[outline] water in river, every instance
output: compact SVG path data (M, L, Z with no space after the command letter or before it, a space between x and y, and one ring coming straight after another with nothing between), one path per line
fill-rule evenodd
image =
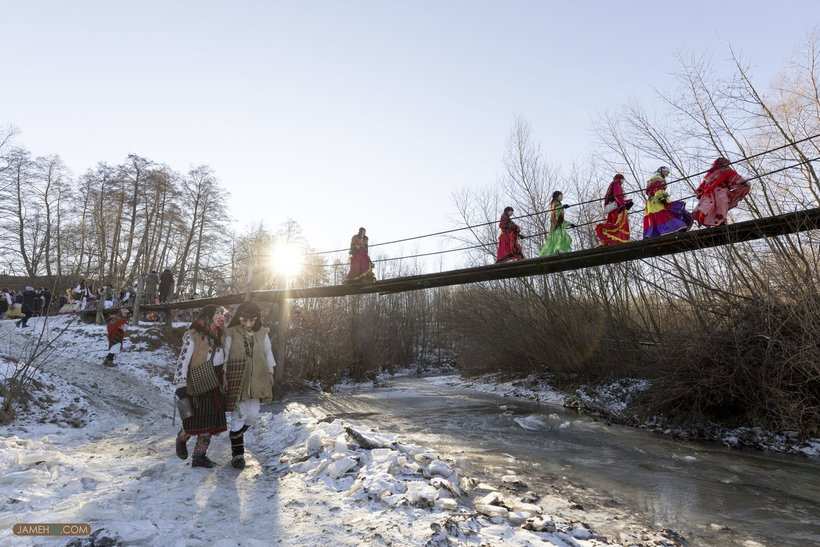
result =
M729 449L717 444L683 442L642 430L606 424L557 406L514 400L420 378L392 379L390 387L346 390L304 402L322 412L380 428L384 432L400 433L409 441L439 449L444 455L457 459L461 470L478 477L511 471L526 477L532 488L545 492L552 490L609 513L620 514L656 528L671 528L697 545L820 545L820 461L803 457Z

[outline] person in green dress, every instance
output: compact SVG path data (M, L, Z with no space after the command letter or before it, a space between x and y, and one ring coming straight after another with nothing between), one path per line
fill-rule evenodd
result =
M560 253L565 253L571 251L571 239L567 231L567 227L573 227L573 224L565 222L564 215L564 209L568 207L562 204L563 194L559 191L554 191L550 205L550 231L546 241L538 256L549 256Z

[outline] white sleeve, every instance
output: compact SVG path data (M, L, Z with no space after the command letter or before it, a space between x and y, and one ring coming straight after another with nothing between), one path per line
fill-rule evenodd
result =
M217 348L214 352L213 362L213 366L220 366L225 364L226 358L226 354L224 346L223 347Z
M190 333L186 333L183 338L181 351L177 363L174 382L177 387L185 387L187 384L187 376L188 370L194 351L194 345L191 339Z
M272 347L269 335L266 334L264 337L263 347L264 345L264 355L267 366L270 373L273 373L276 363L272 351Z
M227 364L228 357L230 354L232 343L232 336L226 336L224 341L223 348L223 362Z

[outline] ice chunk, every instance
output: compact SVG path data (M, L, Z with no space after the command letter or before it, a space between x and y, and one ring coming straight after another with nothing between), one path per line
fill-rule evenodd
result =
M391 463L396 463L398 455L394 450L387 448L375 448L377 449L372 449L370 453L373 461L377 463L384 463L389 461Z
M514 475L503 475L501 481L507 486L515 488L519 488L524 489L528 487L518 476Z
M357 465L358 461L350 457L342 457L334 461L328 466L327 471L328 475L332 478L337 479L342 476Z
M531 516L538 515L542 513L542 508L539 506L534 504L523 502L515 502L512 507L516 511L527 513Z
M439 477L434 477L430 479L430 484L436 488L448 492L456 497L460 497L464 494L462 492L454 483L447 479Z
M414 481L407 484L407 491L405 494L406 498L411 505L418 506L432 506L437 495L437 490L428 484L418 481Z
M437 460L432 462L427 466L426 471L427 476L440 476L449 479L453 479L457 480L453 471L450 466L439 460Z
M500 494L497 492L491 492L476 502L477 505L493 505L499 503L500 499Z
M310 434L307 440L307 452L309 456L316 454L322 450L323 446L322 437L318 432L314 432Z
M494 505L476 504L475 507L476 511L489 517L498 517L507 518L509 514L508 510L506 508Z
M453 511L457 510L458 506L457 501L451 498L440 498L436 499L434 505L438 508L447 511Z
M543 422L536 416L530 416L524 417L518 417L514 418L515 423L524 429L532 431L537 431L543 429Z

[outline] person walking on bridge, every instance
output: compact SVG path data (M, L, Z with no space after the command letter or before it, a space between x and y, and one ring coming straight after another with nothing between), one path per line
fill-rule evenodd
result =
M232 452L232 467L243 470L246 464L244 457L244 434L258 417L261 403L271 400L275 363L269 336L269 329L262 326L260 308L256 303L246 302L239 306L226 331L224 348L227 360L224 388L226 395L226 411L230 412L230 436Z
M628 210L632 207L633 203L632 199L625 199L623 187L624 175L616 174L606 191L603 204L605 212L607 216L605 222L596 225L595 231L602 247L628 242L630 235Z
M165 268L160 275L159 290L159 295L160 303L167 303L171 301L171 297L173 293L174 283L174 276L172 272L169 268Z
M750 192L750 184L734 170L730 166L730 160L719 156L714 162L696 191L699 202L693 211L692 216L699 226L705 226L712 227L727 223L727 214L729 210L737 206L742 199Z
M505 208L499 221L498 234L498 245L496 259L496 263L514 260L520 260L524 259L523 251L519 239L524 237L521 233L521 229L511 218L514 211L513 207L509 206Z
M647 199L643 224L644 239L659 237L664 235L681 231L687 231L693 223L692 215L687 211L684 201L670 201L670 196L666 189L666 178L670 173L669 167L661 166L648 181L646 191Z
M571 244L572 240L567 232L567 227L574 227L574 224L565 222L564 211L567 207L562 204L563 193L559 191L555 191L552 196L550 207L550 229L548 237L539 254L543 257L571 251Z
M152 270L146 276L144 282L144 296L146 305L153 305L157 303L158 286L160 282L160 276L156 271Z
M359 282L371 283L375 281L375 276L373 272L374 265L369 256L368 247L368 238L365 227L360 227L358 233L352 237L351 241L349 254L350 260L350 270L345 281L346 283Z

